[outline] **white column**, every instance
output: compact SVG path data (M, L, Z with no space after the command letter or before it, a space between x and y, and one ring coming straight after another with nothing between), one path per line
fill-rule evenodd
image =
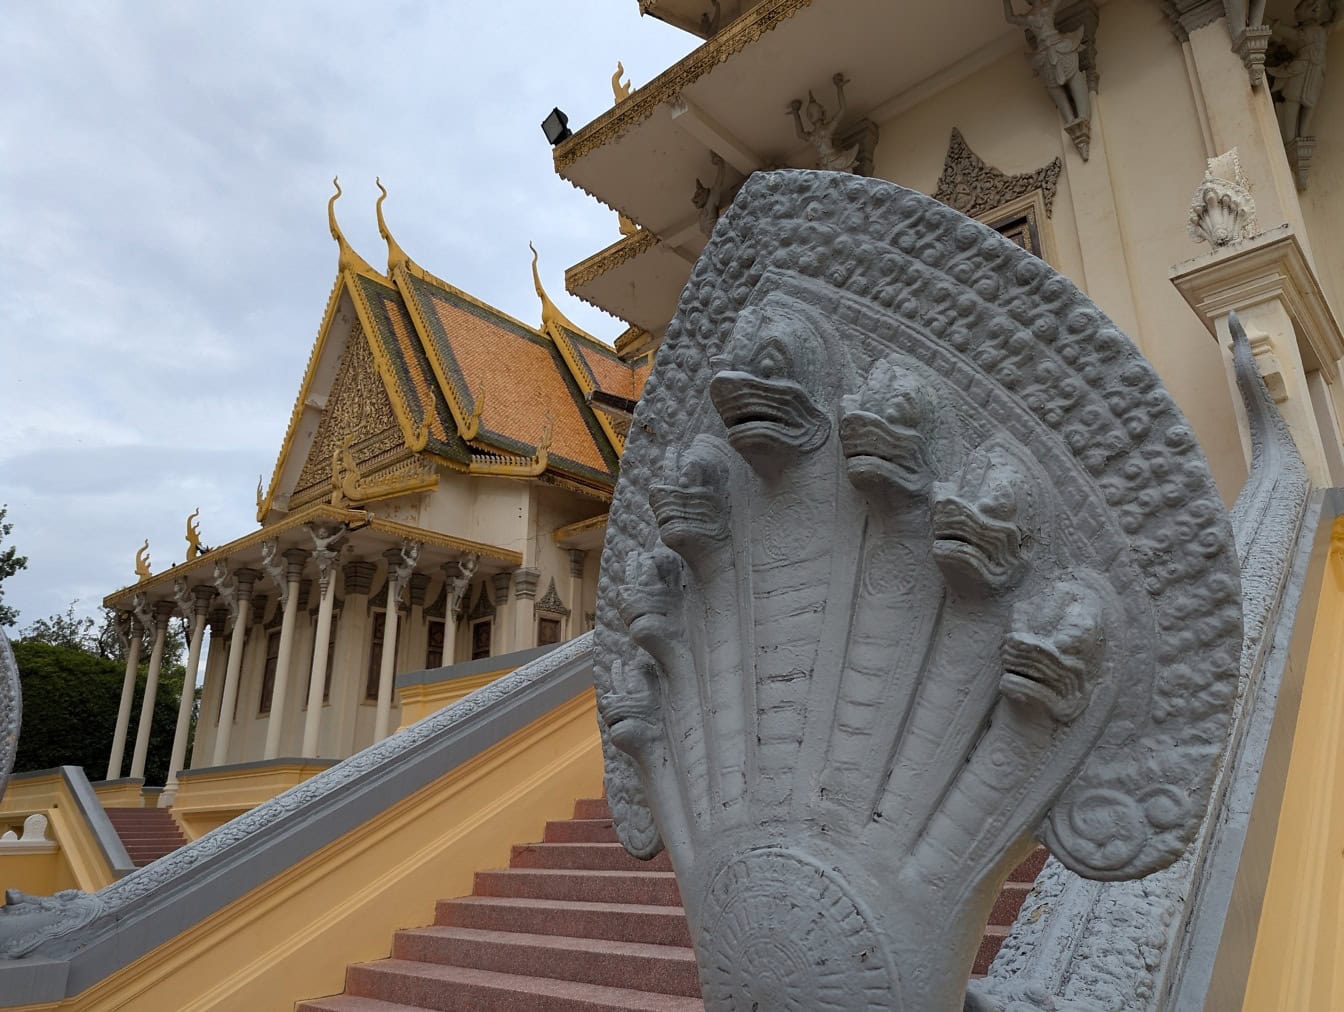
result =
M512 641L512 650L517 651L531 648L537 646L537 633L535 611L535 600L541 574L540 569L525 567L515 571L514 578L515 603L513 608L514 630Z
M191 589L192 603L190 614L183 614L192 621L187 661L174 736L169 768L164 791L160 798L160 807L170 807L178 789L177 774L184 767L186 751L190 741L190 720L194 708L196 683L198 675L204 634L210 602L215 593L212 586L200 585Z
M573 638L585 631L585 601L583 593L583 584L587 551L579 549L570 549L569 554L570 589L569 600L570 614L567 638Z
M215 741L211 766L222 766L227 760L239 684L239 680L248 625L251 614L251 600L254 583L261 574L253 569L239 569L233 575L237 582L236 601L236 613L230 642L217 735Z
M143 698L130 772L131 778L143 778L151 730L158 683L161 670L168 622L174 610L174 604L169 601L158 601L153 608L155 635Z
M294 629L297 618L302 570L309 554L305 549L293 548L283 553L287 564L282 625L268 724L264 755L266 759L276 758L279 753L294 635Z
M320 599L311 668L301 754L306 757L317 756L324 683L330 642L330 633L335 592L335 552L319 550L313 553L319 567Z
M374 737L375 743L386 738L390 730L390 708L395 671L396 641L398 625L398 599L400 591L400 575L398 571L402 556L401 549L390 549L384 553L388 565L387 593L381 654Z
M141 648L141 628L133 613L130 622L130 629L125 672L114 737L106 776L107 780L120 779L123 760Z
M492 656L507 653L513 649L512 629L513 610L509 605L510 588L513 576L512 572L505 571L493 575L492 580L494 591L494 606L495 610L491 650Z

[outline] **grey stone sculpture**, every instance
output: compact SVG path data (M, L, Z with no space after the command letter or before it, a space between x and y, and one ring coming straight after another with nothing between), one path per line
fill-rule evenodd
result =
M1172 866L1137 882L1091 882L1080 879L1056 860L1048 860L987 977L973 984L966 1006L976 1012L1113 1012L1158 1008L1159 996L1166 996L1167 1007L1186 1007L1173 997L1184 967L1180 940L1189 936L1195 909L1203 897L1197 867L1210 861L1220 831L1248 815L1229 812L1222 800L1237 790L1239 768L1250 768L1257 777L1262 755L1240 753L1240 743L1255 736L1247 729L1260 716L1253 702L1264 698L1265 664L1310 490L1306 469L1256 365L1242 324L1231 314L1236 376L1246 409L1253 450L1250 474L1232 510L1232 524L1242 571L1244 637L1232 733L1208 810L1222 817L1206 817L1193 846ZM1208 988L1192 982L1193 994L1203 995Z
M638 857L668 848L692 928L707 1008L957 1010L989 910L1007 873L1041 840L1073 872L1098 880L1138 878L1177 860L1202 819L1236 684L1240 628L1239 581L1228 518L1190 429L1138 350L1069 282L1004 238L927 197L878 180L788 170L750 177L694 269L636 415L611 513L599 587L595 664L609 795L620 840Z
M1300 0L1295 9L1296 25L1271 24L1273 39L1287 48L1288 58L1269 69L1281 132L1299 188L1306 189L1315 142L1314 130L1316 111L1324 85L1329 35L1339 14L1331 0Z
M1056 15L1064 0L1029 0L1026 14L1017 14L1013 0L1003 0L1005 18L1010 24L1023 28L1027 35L1031 65L1057 107L1066 131L1084 161L1089 158L1091 110L1089 84L1080 57L1085 43L1086 28L1081 26L1069 32L1063 32L1056 25Z
M9 776L13 769L17 753L17 747L22 715L22 701L21 686L16 662L6 634L0 628L0 799L3 798Z
M853 171L859 158L860 146L856 144L842 148L837 146L836 135L847 108L844 88L849 82L842 73L836 73L832 78L837 98L837 110L834 116L829 116L823 106L810 91L806 105L799 99L792 100L787 110L793 119L798 138L809 143L815 149L818 169L845 172Z

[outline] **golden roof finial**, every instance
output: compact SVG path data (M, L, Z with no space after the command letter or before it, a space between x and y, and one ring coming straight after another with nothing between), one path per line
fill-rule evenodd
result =
M390 275L395 267L406 262L410 259L392 236L385 222L382 209L383 203L387 196L387 190L381 183L380 178L376 177L376 184L381 193L376 202L376 213L378 229L388 248L388 274Z
M625 74L622 62L618 60L617 68L611 79L612 87L615 101L617 105L631 95L633 88L628 77L623 82L621 78Z
M542 330L551 325L556 325L575 332L582 332L580 328L567 319L549 297L544 288L540 279L538 265L539 255L534 245L529 241L529 247L532 251L532 271L535 289L542 304Z
M152 574L150 567L150 560L148 555L149 541L147 538L140 549L136 551L135 562L135 572L139 581L143 581L149 578Z
M338 269L342 271L349 270L366 273L377 277L377 272L351 247L345 238L337 222L334 210L335 201L343 194L337 177L333 177L335 192L328 201L329 228L333 239L337 242L339 250Z
M198 506L193 513L186 520L186 534L185 538L188 544L188 549L185 561L192 561L201 554L202 548L200 538L199 524L192 524L200 515L200 509Z

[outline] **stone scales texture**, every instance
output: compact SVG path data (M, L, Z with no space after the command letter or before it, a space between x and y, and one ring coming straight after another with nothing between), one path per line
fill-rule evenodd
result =
M795 171L753 175L718 225L686 288L633 425L603 553L595 659L613 817L623 843L638 857L669 849L696 942L707 1009L959 1009L980 934L1003 878L1040 838L1070 870L1094 880L1134 879L1173 863L1201 824L1236 689L1241 623L1237 560L1227 516L1190 429L1138 350L1071 283L1008 241L929 198L877 180Z
M0 798L2 798L17 755L17 746L22 714L20 681L16 662L6 634L0 628Z

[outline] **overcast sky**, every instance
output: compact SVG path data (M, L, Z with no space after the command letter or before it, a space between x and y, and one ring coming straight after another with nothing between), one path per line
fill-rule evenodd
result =
M20 609L19 628L78 599L80 612L93 613L104 595L133 581L134 552L148 536L155 573L184 556L184 517L199 505L203 541L217 545L254 530L257 475L269 477L334 276L337 252L325 225L331 177L339 173L346 194L336 207L345 236L376 267L386 260L374 220L375 174L389 187L388 224L408 254L438 275L524 321L539 318L526 243L538 243L546 287L573 320L610 342L625 326L564 294L563 269L619 238L616 215L557 177L539 123L554 104L578 127L612 106L610 77L618 57L639 85L691 49L696 39L638 13L637 0L336 3L331 2L63 2L7 5L0 87L0 496L30 568L5 583L5 602Z

